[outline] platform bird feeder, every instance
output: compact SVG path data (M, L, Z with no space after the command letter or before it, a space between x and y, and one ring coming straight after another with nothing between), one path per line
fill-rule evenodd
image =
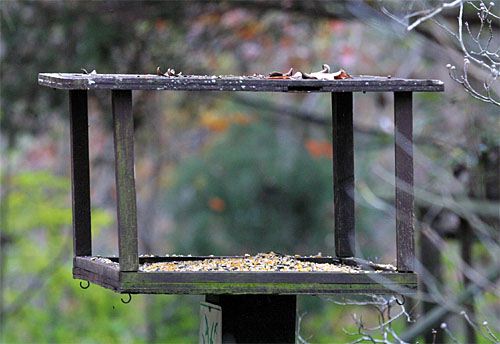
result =
M241 341L294 342L296 295L301 294L315 295L345 293L410 294L417 289L417 276L414 270L414 228L412 98L413 92L437 92L445 90L442 81L366 76L356 76L342 80L316 80L268 79L264 77L212 76L163 76L155 75L42 73L38 77L38 84L52 88L68 90L71 128L71 165L74 247L73 276L120 293L143 294L188 294L207 295L206 300L222 307L223 332ZM300 261L349 266L356 271L317 271L305 272L283 271L146 271L143 267L151 263L204 260L211 257L140 256L138 250L138 237L134 164L134 136L132 95L135 90L157 92L161 91L180 92L184 91L265 92L325 92L331 94L332 109L333 153L334 228L335 252L326 257L294 257ZM394 92L395 194L396 267L389 268L358 259L354 250L355 220L353 117L353 96L355 92ZM88 106L88 90L99 92L111 90L114 140L118 230L118 256L105 258L93 255L91 241L91 209L89 171Z

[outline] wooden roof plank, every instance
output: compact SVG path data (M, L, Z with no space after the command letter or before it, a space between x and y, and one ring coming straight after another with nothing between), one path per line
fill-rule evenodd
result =
M129 90L160 90L183 91L227 91L250 92L398 92L402 91L423 92L437 92L444 91L444 84L441 80L421 79L409 79L375 76L355 76L351 79L333 80L323 80L307 79L303 80L283 79L267 79L263 77L245 76L191 76L169 77L147 74L143 75L137 74L83 74L61 73L40 73L37 78L40 85L58 89L66 89L70 90L77 89L90 90L94 89Z

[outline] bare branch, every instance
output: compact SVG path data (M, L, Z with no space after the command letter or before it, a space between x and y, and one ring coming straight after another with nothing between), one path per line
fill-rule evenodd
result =
M424 16L417 19L414 23L407 27L407 30L410 31L425 21L426 21L432 18L443 11L444 9L449 8L453 8L463 4L463 0L456 0L449 3L444 3L440 6L431 10L428 10L428 14L424 15ZM420 11L420 13L425 13L425 11Z

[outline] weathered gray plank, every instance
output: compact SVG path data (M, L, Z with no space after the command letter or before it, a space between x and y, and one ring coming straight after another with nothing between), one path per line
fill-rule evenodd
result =
M386 91L422 91L431 92L444 90L443 82L438 80L393 78L372 76L355 76L351 79L329 81L323 80L277 80L253 77L223 76L218 77L202 76L168 77L153 75L115 74L82 74L60 73L40 73L38 77L39 84L47 87L63 89L83 89L142 90L227 91L260 92L350 92L373 91L377 92Z
M71 158L72 203L73 225L73 243L75 256L88 256L92 254L91 233L91 220L89 156L88 121L87 91L83 90L69 90L70 124Z
M138 254L137 219L134 162L134 129L132 109L132 91L128 90L114 90L112 93L112 103L115 157L115 167L117 198L117 205L120 269L122 271L137 271L139 263Z
M333 136L332 140L333 150L333 176L334 210L335 252L337 257L353 257L355 253L354 247L355 243L354 192L354 157L353 134L353 95L350 91L343 93L332 93L332 130Z
M123 272L121 276L121 290L148 293L223 294L300 294L362 293L366 292L387 293L395 292L410 293L416 289L417 279L415 274L395 273L330 274L326 273L241 273L236 272L218 273L171 273L165 272L157 273Z
M394 92L394 99L395 161L395 186L396 230L397 258L397 267L399 271L414 271L414 206L413 183L413 135L412 112L412 92Z
M106 275L110 279L117 281L119 281L119 270L111 265L94 260L92 260L92 257L74 257L73 262L74 267L77 267L94 273L100 275Z
M73 278L78 279L85 280L90 282L112 290L119 292L120 290L120 282L111 279L106 275L102 274L98 274L78 267L73 267Z
M386 272L335 273L327 272L122 272L119 279L123 282L135 284L173 283L199 283L203 282L212 283L222 282L229 283L286 283L290 284L301 283L336 284L340 285L347 284L391 284L405 281L415 276L410 273Z

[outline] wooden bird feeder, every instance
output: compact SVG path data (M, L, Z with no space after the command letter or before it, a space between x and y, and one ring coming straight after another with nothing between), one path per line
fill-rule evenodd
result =
M74 247L73 276L121 293L193 294L206 295L208 301L222 306L223 333L231 333L242 341L258 341L257 337L245 336L238 326L243 320L237 314L245 313L246 328L256 330L260 341L277 342L294 342L296 294L372 293L413 293L417 287L417 276L414 270L414 208L413 189L412 92L438 92L444 90L443 82L436 80L423 80L365 76L357 76L350 79L329 81L315 80L272 80L256 77L194 76L168 77L152 75L42 73L37 77L40 85L69 91L71 134L71 156ZM144 272L139 268L143 263L182 260L201 260L208 257L143 257L139 256L134 165L134 134L132 104L133 90L154 91L296 92L326 92L331 94L333 129L333 169L335 257L303 258L331 264L343 263L360 268L359 273L305 272ZM353 92L394 92L396 246L397 250L397 270L385 270L355 258L354 243L355 232L353 114ZM87 96L89 90L101 91L111 90L114 138L118 231L118 257L109 257L110 263L93 256L91 241L88 121ZM262 318L269 328L248 325L248 318ZM245 311L237 311L238 307L244 307Z

